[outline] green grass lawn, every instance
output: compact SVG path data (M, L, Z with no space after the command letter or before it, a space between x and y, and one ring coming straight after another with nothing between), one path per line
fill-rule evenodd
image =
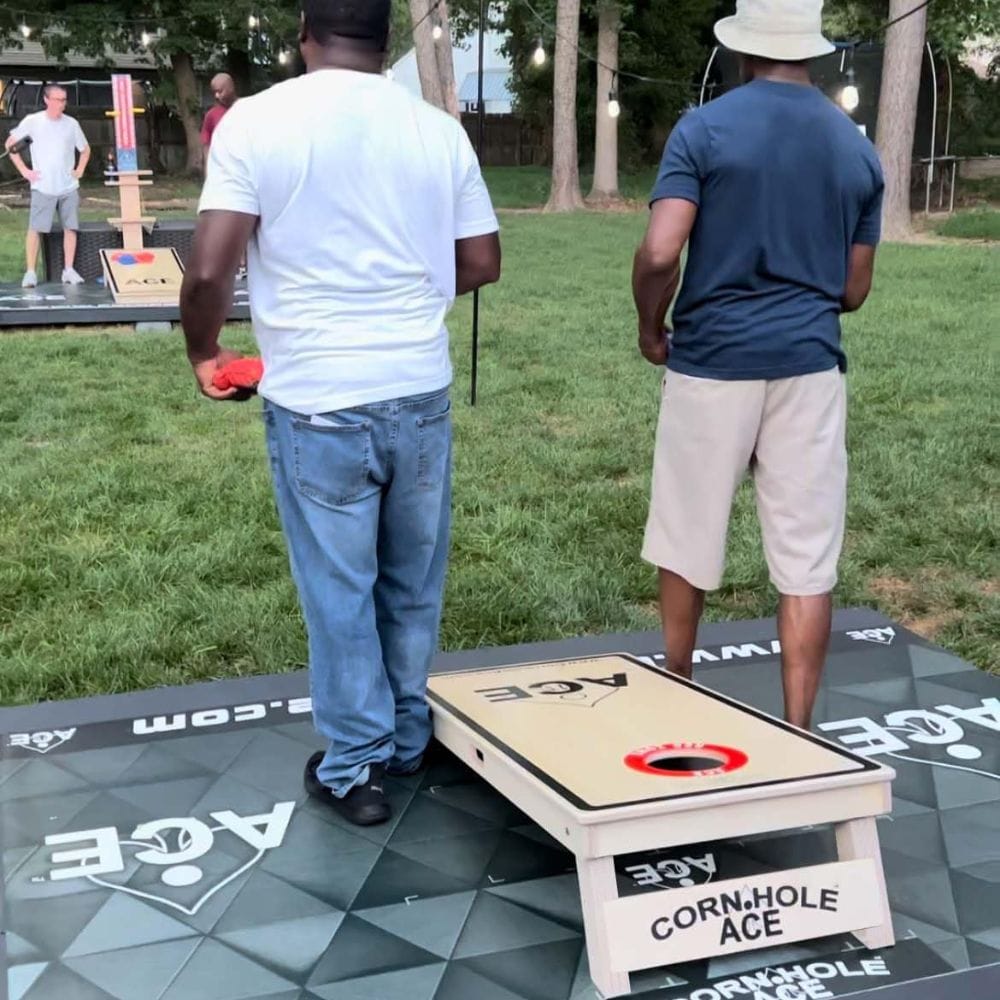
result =
M2 338L5 377L0 414L0 698L9 704L296 668L306 660L306 646L270 492L257 403L216 405L197 397L178 335L146 335L118 332L11 333ZM471 304L461 301L450 320L457 373L454 537L442 640L448 649L656 626L655 575L639 560L660 376L636 354L628 281L630 259L644 222L642 214L555 216L504 215L504 281L484 293L479 406L467 406ZM886 246L869 307L845 322L852 365L850 439L852 470L848 537L837 603L876 605L986 668L1000 669L1000 568L998 554L997 332L1000 249L988 246ZM764 615L775 610L748 490L736 502L725 585L708 603L713 619ZM246 327L228 331L230 345L253 348Z
M936 227L936 232L946 237L990 241L1000 241L1000 209L978 208L972 210L957 212Z
M550 170L545 167L488 167L483 172L496 207L505 209L534 208L544 204L548 199L550 187ZM619 183L621 196L626 200L646 202L655 182L657 170L654 166L638 173L621 175ZM586 197L591 187L592 175L583 171L580 178L582 194Z
M503 209L537 208L545 203L549 196L550 176L548 168L521 168L495 167L484 171L495 205ZM0 206L0 282L20 281L24 267L23 239L27 216L27 186L17 189L25 201L7 209ZM145 202L153 205L148 212L160 218L177 218L193 215L200 188L198 181L180 178L157 178L152 187L145 189L143 195ZM89 182L82 187L81 220L100 221L116 214L116 192L95 182ZM645 202L656 177L656 167L636 174L623 174L620 181L622 197L630 201ZM581 187L584 195L588 194L592 178L585 172L581 177Z

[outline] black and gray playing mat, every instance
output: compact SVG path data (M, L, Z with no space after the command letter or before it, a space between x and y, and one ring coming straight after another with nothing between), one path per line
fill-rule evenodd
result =
M314 748L305 675L292 674L1 711L0 830L3 845L5 981L12 1000L591 1000L573 858L457 760L439 763L418 778L387 781L396 814L391 825L354 829L306 799L300 780L305 759ZM817 713L817 730L853 750L889 762L897 771L894 813L878 824L899 944L878 954L861 951L850 936L635 975L635 994L671 1000L848 996L883 986L892 1000L954 996L972 1000L1000 997L1000 682L874 613L840 612ZM831 831L805 828L782 836L703 844L617 861L622 892L654 892L835 857ZM775 624L759 621L705 627L697 675L700 682L769 712L781 714ZM619 651L655 658L658 638L650 634L600 637L443 656L442 670Z

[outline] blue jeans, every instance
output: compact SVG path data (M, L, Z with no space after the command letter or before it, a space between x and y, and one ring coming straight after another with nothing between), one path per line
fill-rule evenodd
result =
M425 694L429 667L437 646L446 569L450 512L451 424L448 388L431 394L391 400L313 417L299 415L265 400L263 413L277 504L308 633L311 693L315 728L329 744L317 776L340 797L369 778L369 764L382 763L403 772L418 768L432 730Z

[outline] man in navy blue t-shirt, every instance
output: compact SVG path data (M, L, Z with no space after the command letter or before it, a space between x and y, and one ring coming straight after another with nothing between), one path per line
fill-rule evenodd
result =
M636 256L633 279L641 352L652 363L666 367L643 557L660 568L661 611L670 669L688 676L705 592L721 585L729 515L735 489L748 469L754 478L764 545L772 581L780 592L779 620L786 718L807 729L826 656L846 505L845 388L846 359L841 345L840 314L860 308L870 289L880 227L883 180L876 152L849 117L810 83L808 60L834 51L821 32L822 0L737 0L737 14L715 25L719 41L742 56L745 85L684 116L668 140L655 189L647 234ZM670 334L664 319L679 286ZM680 258L686 243L689 255L681 284Z

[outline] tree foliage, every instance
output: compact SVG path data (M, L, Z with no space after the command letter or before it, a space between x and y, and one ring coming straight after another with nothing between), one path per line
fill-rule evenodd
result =
M109 67L112 53L145 52L162 71L155 98L172 109L184 123L187 145L187 170L199 169L201 153L197 130L202 101L195 75L228 69L236 79L238 92L248 93L293 70L299 6L296 0L232 0L223 7L214 0L102 0L96 3L73 0L35 0L31 14L10 11L0 16L0 42L22 44L21 25L26 25L54 64L60 66L71 51L90 56Z
M621 5L620 72L616 85L622 110L619 126L621 164L628 170L658 154L665 138L678 116L697 100L698 84L711 48L711 26L730 4L700 0L627 0ZM514 87L518 110L529 122L544 127L551 120L553 29L556 0L531 0L531 6L515 2L508 5L499 20L499 27L508 33L507 52L513 63ZM580 38L581 57L578 69L578 104L581 150L587 163L594 147L594 119L598 10L596 0L584 0L581 17ZM532 59L540 39L549 56L540 68ZM626 75L634 74L668 82L643 82Z
M299 4L294 0L233 0L221 6L216 0L102 0L96 3L77 0L33 0L31 14L0 13L0 40L6 45L21 44L21 23L32 29L32 39L40 41L48 57L58 66L71 50L103 60L113 52L148 52L157 63L166 66L174 53L186 53L200 69L207 71L228 69L234 57L252 68L251 84L259 86L282 73L281 52L291 53L296 47ZM257 20L257 27L250 28L251 17Z
M960 52L968 39L978 36L1000 36L1000 0L931 0L928 10L928 39L936 49L953 54ZM883 41L881 29L888 19L889 0L827 0L825 7L826 29L837 38ZM913 0L910 9L917 7L921 0Z

